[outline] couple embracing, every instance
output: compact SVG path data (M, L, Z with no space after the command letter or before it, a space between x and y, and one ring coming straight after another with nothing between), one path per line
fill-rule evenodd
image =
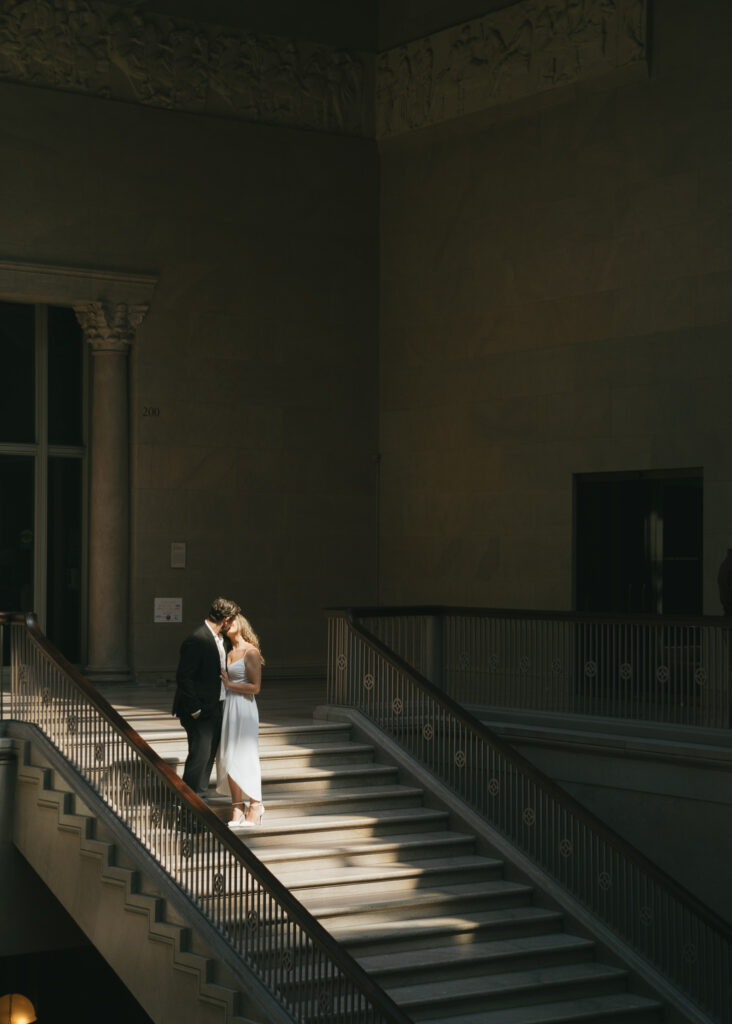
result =
M228 786L233 806L230 827L251 827L260 824L264 811L261 794L261 775L258 751L258 711L255 698L261 687L261 670L264 663L258 638L236 603L224 598L216 598L203 623L182 644L177 672L173 714L179 717L188 737L188 752L182 779L202 798L206 798L213 762L217 760L217 792L226 796Z

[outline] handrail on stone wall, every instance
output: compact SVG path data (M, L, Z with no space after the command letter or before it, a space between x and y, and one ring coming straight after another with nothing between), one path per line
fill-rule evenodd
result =
M596 817L504 740L361 625L365 609L328 609L327 685L329 703L357 709L396 742L616 934L712 1018L724 1024L732 1023L732 926ZM369 609L367 613L381 614L384 609Z
M0 613L0 642L10 634L11 688L5 717L34 725L52 742L73 768L94 789L182 891L195 901L241 960L254 973L294 1021L330 1020L367 1024L410 1024L409 1019L246 845L241 842L79 672L63 657L40 631L35 614ZM0 646L0 677L5 660Z

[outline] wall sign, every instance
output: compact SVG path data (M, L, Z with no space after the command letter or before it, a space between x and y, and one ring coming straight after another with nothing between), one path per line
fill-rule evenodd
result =
M182 598L161 598L154 598L154 622L159 623L175 622L179 623L182 622Z

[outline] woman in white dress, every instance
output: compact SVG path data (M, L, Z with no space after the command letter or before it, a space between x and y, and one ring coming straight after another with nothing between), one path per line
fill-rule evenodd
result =
M247 619L239 613L232 621L227 631L227 670L222 673L222 680L227 692L224 706L221 738L217 758L217 791L225 796L227 784L232 798L232 817L228 827L252 827L260 824L264 813L261 792L261 775L258 750L258 735L259 719L255 696L261 689L261 670L264 663L258 639ZM244 806L247 800L249 805L245 813Z

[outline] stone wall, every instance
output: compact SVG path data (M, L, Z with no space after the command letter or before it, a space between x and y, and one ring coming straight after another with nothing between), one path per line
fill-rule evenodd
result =
M446 603L548 608L572 606L573 473L704 467L705 611L717 614L716 569L732 535L732 477L729 460L732 296L732 93L727 49L732 9L722 0L692 5L673 0L653 6L649 75L618 71L381 142L381 599L387 603Z
M728 882L728 852L732 840L732 800L729 793L732 770L732 749L726 732L592 719L587 720L506 712L483 713L484 720L524 755L596 816L726 920L732 920L732 890Z
M259 631L271 669L319 666L324 660L323 605L374 600L376 403L376 156L373 143L174 112L4 82L0 88L4 129L0 146L0 192L3 196L2 258L27 262L149 272L159 278L150 309L136 340L131 362L132 502L132 657L136 673L171 674L181 640L219 592L238 599ZM183 597L183 624L153 623L154 597ZM186 568L170 569L170 543L187 543Z

